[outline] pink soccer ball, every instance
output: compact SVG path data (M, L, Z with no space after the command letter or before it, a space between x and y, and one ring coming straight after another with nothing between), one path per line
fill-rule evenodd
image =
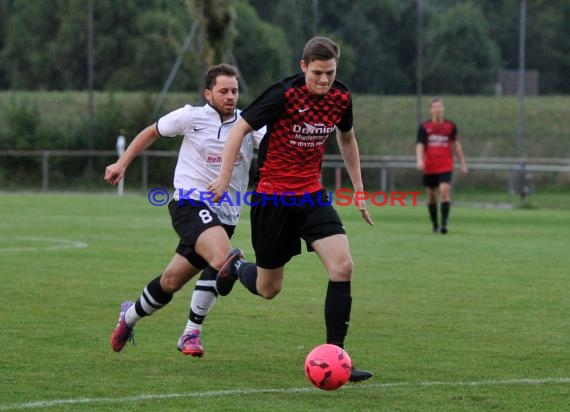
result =
M305 360L305 373L310 382L319 389L326 390L334 390L343 386L348 380L350 376L352 365L349 355L341 348L332 344L322 344L310 351Z

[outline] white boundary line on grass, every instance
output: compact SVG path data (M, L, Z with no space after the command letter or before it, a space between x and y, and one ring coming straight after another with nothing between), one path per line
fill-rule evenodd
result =
M70 405L82 405L100 403L114 404L119 403L180 398L195 398L218 397L238 395L247 395L281 393L299 393L316 392L320 390L312 387L302 387L304 388L260 389L235 389L211 391L162 394L144 394L132 396L111 398L107 397L95 398L85 398L46 400L7 404L0 404L0 411L34 409ZM534 386L548 384L570 384L570 377L560 377L558 378L528 378L501 380L463 381L432 381L413 383L401 382L377 384L375 383L344 386L342 390L357 389L361 390L378 389L388 389L396 387L434 387L439 386L458 387L465 386L469 387L482 386L506 386L510 385L529 386Z
M8 248L4 248L0 247L0 254L7 253L37 252L40 251L50 251L68 249L79 249L88 247L88 244L80 241L60 238L34 237L29 236L25 237L20 237L8 238L8 240L13 240L27 242L41 242L46 243L46 245L40 246L36 246ZM7 238L0 238L0 241L5 239Z

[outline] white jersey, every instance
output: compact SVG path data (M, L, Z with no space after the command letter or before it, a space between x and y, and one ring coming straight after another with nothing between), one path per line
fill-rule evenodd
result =
M197 201L203 201L220 219L223 224L236 225L238 220L243 196L247 189L250 165L252 160L254 147L258 147L265 131L264 129L247 134L245 137L236 161L228 193L217 203L208 202L209 196L208 185L219 176L221 165L222 153L228 132L238 119L240 111L238 110L232 118L223 123L219 113L211 105L207 104L201 107L193 107L188 105L167 114L159 119L156 126L158 133L164 137L172 137L183 134L183 138L174 175L174 189L173 198L177 201L181 198L190 198Z

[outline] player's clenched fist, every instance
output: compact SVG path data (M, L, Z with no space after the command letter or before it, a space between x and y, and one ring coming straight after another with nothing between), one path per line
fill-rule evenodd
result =
M124 177L125 169L125 168L121 166L116 163L110 165L106 168L104 180L108 183L115 185Z

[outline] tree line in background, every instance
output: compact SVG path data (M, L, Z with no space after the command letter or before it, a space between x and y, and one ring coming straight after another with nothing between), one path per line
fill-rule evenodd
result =
M206 65L222 60L238 63L247 90L255 95L277 79L297 71L303 43L315 33L329 36L340 43L342 54L338 77L350 85L354 92L380 94L410 94L416 91L418 0L234 0L93 0L94 54L94 89L99 90L134 90L157 91L161 89L194 24L198 28L170 90L193 91L200 89L201 77ZM424 92L442 94L484 94L493 92L501 69L517 69L519 0L423 0L423 28L421 34L423 47L422 84ZM89 0L0 0L0 90L85 90L87 86L87 25ZM570 71L570 3L566 0L533 0L527 2L526 68L540 71L540 93L563 94L570 92L567 75Z

